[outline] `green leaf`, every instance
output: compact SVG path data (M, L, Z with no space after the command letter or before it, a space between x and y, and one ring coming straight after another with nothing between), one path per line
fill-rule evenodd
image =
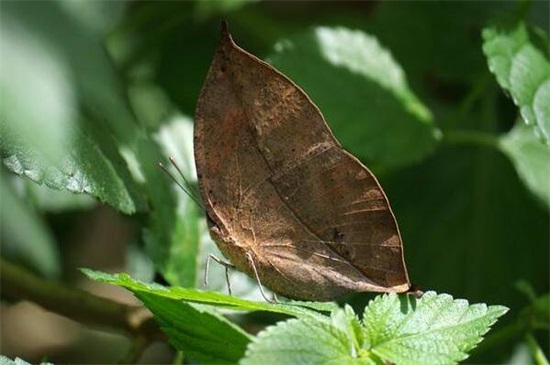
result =
M12 133L11 129L7 127L9 123L1 122L0 127L0 150L4 165L16 174L25 176L39 184L43 184L52 189L63 190L81 194L85 193L95 197L126 214L134 213L145 209L146 204L139 188L132 177L110 134L99 123L93 124L84 122L71 131L72 139L59 143L64 153L63 157L56 161L49 160L35 148L26 137Z
M12 121L4 126L10 128L11 133L20 134L27 137L30 143L49 161L55 161L63 156L64 151L59 143L71 137L69 132L74 121L76 104L75 91L69 77L69 67L50 44L40 41L34 34L13 18L7 16L3 11L1 15L2 29L0 33L2 60L2 71L0 75L0 91L2 95L0 102L0 115L3 122Z
M126 5L122 2L87 2L59 0L57 2L62 9L76 19L78 23L83 25L92 32L100 34L108 33L112 28L116 26L120 19L126 9Z
M25 175L35 182L56 189L89 194L127 214L145 210L147 206L137 186L127 171L126 163L119 154L119 147L132 145L138 128L128 106L114 67L103 46L104 30L121 14L122 6L114 3L88 8L97 10L82 15L77 5L59 1L35 3L13 2L3 4L2 21L7 20L7 31L2 33L2 53L7 55L5 71L0 78L0 86L3 96L0 108L2 156L6 165L14 172ZM86 123L81 122L80 109L86 113ZM86 20L91 14L95 14L95 20Z
M32 202L32 203L39 211L60 213L62 212L80 210L87 210L92 208L96 203L95 199L89 195L79 194L75 194L66 190L62 190L52 189L44 185L40 185L35 183L30 180L21 181L25 187L25 198Z
M250 339L249 335L221 316L207 309L204 305L235 310L260 311L265 311L309 318L316 318L320 321L328 321L327 317L319 313L331 311L336 307L334 303L314 303L293 302L273 304L262 302L253 302L213 292L206 292L195 289L175 287L165 287L154 283L148 284L133 279L126 274L108 274L82 268L82 272L92 279L99 281L121 286L131 291L151 310L172 344L190 357L207 363L234 363L244 355L245 348Z
M475 82L486 68L485 60L478 48L478 31L481 24L486 24L493 14L513 9L515 2L505 1L431 2L383 2L379 3L367 21L363 20L359 23L369 32L375 34L407 71L407 75L417 92L421 91L441 98L442 94L447 94L445 98L452 96L440 89L441 86L449 87L455 90Z
M154 263L157 270L164 275L170 284L194 287L197 281L197 256L200 234L204 229L200 226L198 209L192 201L181 191L158 165L162 160L164 165L170 167L166 159L171 153L187 175L190 168L187 151L189 144L188 140L191 123L187 118L176 117L161 131L152 139L144 137L139 139L138 143L136 160L140 163L151 208L147 224L143 231L146 252ZM162 135L171 132L177 133L169 142ZM187 141L182 145L172 146L184 140ZM177 135L185 130L184 137ZM173 177L180 178L176 172Z
M334 310L331 314L331 324L344 333L345 333L350 342L353 357L357 357L359 349L360 349L365 341L365 334L361 322L351 306L347 305L342 309ZM372 361L377 361L377 358Z
M410 163L420 160L432 151L438 141L439 131L435 126L430 112L419 100L409 88L403 71L388 51L379 44L377 39L362 32L339 28L318 27L276 44L274 53L269 57L269 61L304 89L321 110L338 139L355 154L370 161L386 166L392 166Z
M196 307L178 300L160 296L144 290L135 290L134 293L154 315L156 320L168 337L171 344L177 349L184 352L187 357L206 363L217 363L221 364L236 363L243 355L250 338L244 331L220 315Z
M262 311L285 314L292 316L296 316L318 318L328 318L324 315L319 312L329 312L336 307L336 303L322 303L293 301L277 303L258 302L246 300L230 296L215 292L202 291L194 288L170 287L166 287L153 283L144 283L134 279L123 273L119 274L109 274L82 268L83 273L92 279L99 281L121 286L133 292L146 292L161 297L197 304L207 305L220 308L224 308L239 311Z
M79 4L67 5L60 1L50 1L37 3L17 2L4 3L2 15L10 18L26 31L29 36L18 41L25 42L29 41L29 48L37 43L49 48L55 56L56 63L66 67L67 81L71 99L59 99L68 103L63 107L82 106L96 118L107 120L115 137L125 145L132 145L141 130L137 125L128 105L123 88L116 70L104 46L105 33L118 17L123 15L124 3L109 2L96 6L94 11L95 20L83 20L93 15L90 11L94 6L88 6L88 10L78 9ZM34 105L36 102L34 89L42 89L41 82L44 76L40 75L26 83L22 83L17 90L21 92L18 96L28 105ZM23 77L25 73L31 72L35 64L42 64L40 59L29 58L33 60L29 67L5 70L19 78ZM35 122L41 125L59 122L40 118ZM21 123L23 120L12 120L13 123ZM40 70L41 75L47 70Z
M466 358L468 352L476 346L495 321L508 310L504 307L481 304L469 305L466 300L454 300L450 295L427 292L421 299L416 300L407 295L388 294L377 296L365 309L362 324L350 308L333 310L330 322L311 318L302 318L290 320L267 328L249 345L244 359L241 364L279 363L334 364L444 364L455 363Z
M502 306L487 306L483 304L477 304L469 305L467 301L459 299L455 300L449 295L427 292L417 301L409 297L390 294L376 297L365 309L363 321L366 329L366 339L367 349L385 360L398 364L441 364L456 363L466 358L468 353L481 341L483 336L496 321L501 316L509 310Z
M193 287L197 284L198 255L201 231L200 220L200 209L197 205L200 201L200 196L194 191L189 191L197 202L193 201L185 192L174 183L172 183L172 188L175 192L176 205L175 210L176 217L171 234L169 252L164 263L162 272L166 280L172 285ZM155 138L164 149L165 155L172 157L189 182L196 181L193 153L193 125L191 119L184 117L176 117L161 127ZM171 173L184 187L189 188L172 165L167 166ZM166 181L170 181L169 177L165 176Z
M505 365L518 365L533 364L534 360L530 352L529 348L525 342L523 342L516 345L509 359L502 363Z
M209 296L205 293L200 293L195 290L172 287L168 288L155 284L147 284L134 280L125 274L112 275L85 269L81 270L92 279L121 286L131 291L154 314L155 318L167 336L171 344L187 356L205 363L236 363L243 355L247 344L250 340L250 336L241 329L220 315L215 313L184 302L201 303L201 296Z
M550 329L550 293L545 293L547 294L542 295L537 298L528 306L522 311L522 315L526 320L530 328L534 330L543 329L541 330L546 330Z
M18 357L13 360L5 356L1 355L0 356L0 365L29 365L31 364L23 360ZM40 362L40 365L53 365L53 363L47 362Z
M0 177L0 192L1 200L0 213L1 239L2 255L19 262L23 262L39 272L46 277L55 278L59 276L61 266L59 254L54 238L44 223L28 203L23 201L16 195L14 190L7 179L7 174L3 173Z
M159 145L153 140L145 136L139 139L136 154L136 159L139 163L145 180L145 187L151 208L147 223L143 230L143 237L145 244L145 251L154 263L157 270L162 273L166 272L170 258L173 241L174 228L177 224L176 211L178 202L177 201L168 176L159 168L158 163L164 159Z
M520 177L528 189L550 208L550 186L549 182L550 172L550 150L541 143L532 132L532 128L523 124L518 123L512 130L500 138L499 147L510 159L514 165Z
M260 333L257 337L249 346L246 352L245 358L240 361L240 365L269 364L328 364L357 364L374 364L374 362L354 357L354 349L346 333L326 322L309 319L292 319L267 328Z
M522 21L513 27L489 27L483 30L483 50L488 62L489 68L495 75L501 87L510 93L524 120L529 125L534 125L546 145L550 147L550 65L547 54L542 53L530 40L528 29Z
M198 17L205 18L211 17L217 14L225 15L230 12L236 10L241 7L247 4L256 2L259 0L215 0L213 1L197 1L195 4L195 10Z

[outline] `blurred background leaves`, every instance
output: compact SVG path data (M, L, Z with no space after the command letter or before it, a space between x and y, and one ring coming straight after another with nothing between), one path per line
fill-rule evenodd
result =
M68 282L77 280L76 265L106 270L141 272L173 285L201 286L205 257L214 250L200 210L156 165L172 155L187 177L195 180L192 150L192 120L196 101L218 40L220 19L227 18L237 44L274 64L302 87L319 107L342 145L362 160L378 176L390 200L401 228L411 280L421 287L476 301L510 306L510 322L530 303L513 285L523 279L539 296L549 292L549 262L550 150L548 144L548 39L540 29L548 29L549 3L541 1L515 3L511 1L471 2L270 2L266 1L92 2L62 0L46 2L1 1L0 145L3 163L1 186L1 253L44 276ZM473 363L505 361L519 338L510 338L494 350L472 358ZM238 276L235 285L242 296L257 297L256 284ZM223 268L212 268L212 288L224 290ZM69 350L50 350L48 358L71 363ZM371 295L356 295L348 300L363 306ZM92 362L109 361L96 352L85 356ZM548 343L547 333L536 332L540 343ZM271 319L256 316L246 322L263 323ZM6 349L7 354L22 355L17 346ZM520 70L511 77L509 65L515 62ZM506 54L506 43L520 45ZM499 25L503 14L507 14L507 27ZM2 345L10 331L2 327Z

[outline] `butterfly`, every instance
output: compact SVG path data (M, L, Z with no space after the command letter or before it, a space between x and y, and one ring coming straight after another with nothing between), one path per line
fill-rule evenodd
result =
M323 301L332 300L349 292L408 292L411 288L404 260L402 242L397 223L386 196L373 174L355 157L343 149L330 130L320 111L305 93L287 77L273 67L240 48L234 42L224 21L220 41L199 97L195 115L194 152L200 193L210 228L210 234L220 249L236 268L253 277L276 293L295 299Z

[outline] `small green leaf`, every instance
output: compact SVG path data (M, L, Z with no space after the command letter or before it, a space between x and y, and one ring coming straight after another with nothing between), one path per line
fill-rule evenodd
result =
M489 27L483 30L483 37L484 41L483 48L490 70L494 73L501 87L510 93L524 120L529 125L534 125L546 145L550 147L550 64L546 55L537 48L530 39L528 29L522 21L513 27L501 27L497 26Z
M1 355L0 356L0 365L32 365L24 360L23 360L18 357L13 360L5 356ZM48 362L41 362L40 365L53 365L52 363Z
M420 101L409 88L403 71L388 51L380 45L377 39L362 32L339 28L318 27L309 31L278 43L275 47L275 52L269 57L269 61L303 88L321 110L338 139L349 149L360 157L382 165L392 166L414 162L422 158L432 151L439 137L439 131L435 126L430 112Z
M292 319L267 328L259 334L255 340L248 347L245 357L240 361L240 365L271 364L331 364L335 365L342 364L375 364L371 360L354 357L354 348L347 334L328 322L309 319Z
M499 147L510 159L514 165L521 179L528 189L545 204L550 207L550 186L549 182L550 172L550 150L538 141L531 128L523 124L518 123L514 128L500 139Z
M496 321L498 317L502 316L508 309L502 306L487 306L483 304L476 304L470 305L466 300L458 299L454 300L450 295L427 292L418 301L409 297L390 294L376 297L365 309L363 321L366 331L366 349L384 360L398 364L443 364L456 363L468 357L467 353L471 350L481 341L483 336Z
M354 350L354 354L356 357L355 350L360 348L364 342L364 333L361 322L351 306L346 305L344 309L340 309L334 310L331 314L331 324L340 330L345 333L352 343L352 347Z

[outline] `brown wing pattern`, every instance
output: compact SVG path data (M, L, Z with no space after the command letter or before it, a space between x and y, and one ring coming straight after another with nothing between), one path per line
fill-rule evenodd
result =
M237 47L232 41L228 33L224 33L203 88L196 111L195 156L202 198L213 227L212 234L221 249L238 268L250 274L251 270L246 254L251 253L262 282L280 294L301 299L328 300L350 291L406 291L410 287L403 258L402 246L397 225L386 198L376 179L358 160L342 149L333 136L316 106L295 84L270 66Z

